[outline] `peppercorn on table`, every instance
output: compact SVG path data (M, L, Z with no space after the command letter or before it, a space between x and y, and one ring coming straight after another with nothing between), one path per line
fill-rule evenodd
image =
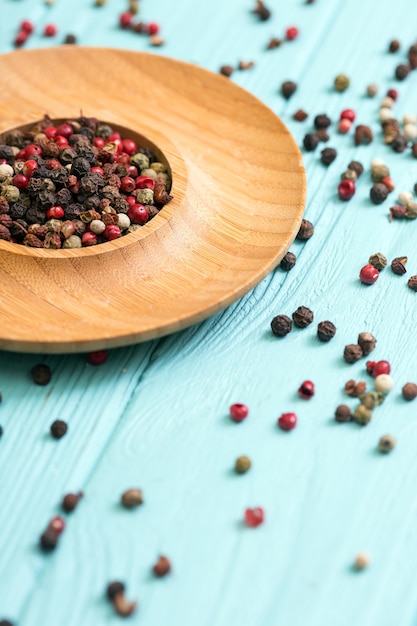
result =
M206 321L175 334L141 344L90 354L51 355L4 352L0 353L0 555L0 626L83 626L116 624L130 614L130 623L145 626L273 626L278 623L290 626L413 626L417 623L415 512L417 416L415 348L417 264L415 249L417 160L417 111L416 36L412 0L333 3L325 0L196 2L160 0L136 2L1 0L0 52L66 45L102 46L162 54L221 73L259 98L286 124L301 149L307 176L307 200L302 231L281 264L244 297ZM241 182L243 194L256 194L258 175L257 167ZM131 84L141 121L141 85ZM45 91L54 92L54 76L42 75ZM0 286L0 299L13 301L13 295Z

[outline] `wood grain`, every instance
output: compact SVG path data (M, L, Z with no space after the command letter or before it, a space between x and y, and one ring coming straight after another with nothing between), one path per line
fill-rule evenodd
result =
M46 112L53 118L72 118L79 112L130 130L133 137L140 135L164 154L172 169L174 200L138 232L92 248L77 250L44 250L0 241L0 347L14 351L72 352L124 345L166 334L192 324L220 310L253 287L280 261L297 233L305 202L305 179L300 152L283 123L258 100L223 77L194 66L151 55L115 50L65 47L61 49L11 53L0 60L1 119L0 130L39 119ZM41 78L45 71L56 77L53 90L43 90ZM5 89L13 75L13 89ZM114 88L108 93L109 79Z

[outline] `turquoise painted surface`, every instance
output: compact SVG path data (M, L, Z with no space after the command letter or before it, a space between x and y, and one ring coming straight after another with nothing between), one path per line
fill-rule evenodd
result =
M409 380L416 380L416 295L406 287L406 277L394 276L387 268L373 287L365 288L356 277L370 254L380 250L389 258L408 254L408 275L417 274L416 222L387 222L389 200L377 208L368 201L370 160L378 156L387 161L398 190L411 189L417 180L417 164L408 154L396 155L382 144L377 121L379 98L371 100L362 95L368 82L400 89L395 114L416 113L417 75L400 84L393 80L393 69L405 55L387 55L387 43L397 36L404 48L415 40L414 2L348 0L343 3L320 0L308 7L300 0L270 3L274 17L261 25L251 15L252 2L142 0L141 19L160 21L167 44L159 52L215 70L222 64L253 58L257 66L249 72L236 72L233 78L268 104L286 122L300 144L317 113L327 112L334 121L347 105L356 109L358 122L370 123L377 135L373 144L355 149L351 136L332 135L329 145L338 148L338 158L327 170L319 163L319 152L304 154L308 183L307 218L314 222L317 232L310 242L293 244L298 264L288 275L277 269L243 299L206 322L165 339L111 352L108 362L98 369L86 364L85 356L0 354L1 422L5 430L0 445L0 614L20 626L82 626L119 624L102 594L108 581L121 578L141 605L130 623L146 626L276 626L412 626L417 624L416 562L417 540L417 404L402 401L400 387ZM30 16L39 30L49 20L58 24L61 34L53 41L34 35L27 47L51 46L73 31L80 43L148 50L147 39L119 31L114 24L125 2L110 2L101 10L82 0L59 0L50 8L38 0L0 0L0 50L9 51L19 20ZM348 378L366 379L363 360L351 367L342 361L343 347L367 329L379 339L374 357L391 360L396 387L367 428L333 422L334 407L347 400L341 391ZM313 308L316 322L329 318L339 327L335 339L327 345L316 342L315 327L294 331L282 341L270 336L269 323L275 313L290 313L302 304ZM71 517L58 550L49 557L39 553L36 541L66 492L81 489L87 494ZM367 169L350 204L339 201L335 192L340 174L353 157L362 161ZM300 39L274 51L264 52L266 40L293 23L300 27ZM132 485L143 488L146 504L137 511L123 511L118 504L121 492ZM39 361L50 364L54 377L46 389L32 385L29 369ZM266 509L266 524L252 531L241 523L245 507L261 505ZM160 552L172 558L174 573L164 580L154 580L149 571ZM227 419L227 408L233 401L246 402L252 411L246 423L235 425ZM298 429L289 434L277 430L276 417L291 409L299 415ZM380 435L391 432L399 442L393 454L383 458L375 450ZM315 380L318 393L309 403L297 398L296 390L305 377ZM239 454L250 454L254 467L245 477L233 475L233 462ZM52 420L67 419L70 431L60 442L52 441L48 434ZM331 91L333 77L341 71L352 77L352 87L342 96ZM360 550L370 553L373 565L360 575L351 570L352 561ZM277 92L284 79L299 81L299 90L288 103ZM291 114L301 106L311 114L303 125L292 121Z

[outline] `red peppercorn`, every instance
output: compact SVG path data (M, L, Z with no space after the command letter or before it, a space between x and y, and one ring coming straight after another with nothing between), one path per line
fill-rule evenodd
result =
M126 202L130 205L128 206L132 206L136 204L136 200L134 196L128 196L126 197L125 198Z
M245 511L244 517L246 525L250 527L256 527L264 522L265 516L263 508L259 507L255 507L253 508L247 508Z
M295 413L289 412L291 413L283 413L278 420L278 425L282 430L289 431L295 428L297 423L297 417Z
M119 24L121 28L126 29L130 28L134 17L132 13L131 13L127 11L122 13L119 17Z
M56 26L52 24L47 24L49 25L46 25L43 32L44 36L48 37L52 37L56 35L58 31L57 27Z
M376 362L374 361L367 361L366 364L366 368L367 372L369 375L373 375L373 370L376 364Z
M28 37L28 33L22 30L17 33L17 34L14 40L14 46L16 47L20 47L27 41Z
M121 140L121 136L119 132L117 131L113 131L109 138L108 142L113 142L117 139Z
M234 403L236 404L231 405L229 409L229 413L232 420L238 423L242 422L247 417L249 413L249 409L247 405L239 403Z
M52 126L47 128L43 131L45 135L46 135L48 139L52 139L56 136L57 132L57 128Z
M153 22L154 23L150 23L146 26L147 34L150 35L155 35L159 33L160 29L159 25L158 24Z
M131 222L139 224L145 224L149 217L148 210L142 204L137 203L129 207L128 212L128 216Z
M53 206L46 211L45 214L48 219L61 219L64 215L64 210L62 207L58 206Z
M137 167L131 164L127 164L126 166L127 170L127 175L131 177L136 179L138 175L138 172Z
M128 193L132 192L135 188L135 180L132 178L128 176L124 176L121 180L121 184L120 188L124 193Z
M379 276L379 272L372 264L364 265L360 271L359 277L362 283L369 285L374 284L377 280Z
M68 142L67 138L61 135L56 135L53 140L56 145L61 149L68 147Z
M348 133L352 125L352 123L349 119L345 118L341 120L340 120L338 124L338 131L340 134L344 134Z
M29 180L25 175L21 174L16 174L13 178L13 185L19 189L19 190L23 190L27 187Z
M33 174L34 171L38 169L39 166L37 162L33 160L28 160L24 163L23 168L23 173L27 178L31 178Z
M41 156L42 155L42 151L41 147L35 144L29 144L24 150L25 160L29 159L32 155L37 155Z
M27 160L26 153L25 149L22 149L16 154L15 161L23 161Z
M95 351L88 353L87 358L89 363L96 366L101 365L105 363L108 357L108 352L105 350L101 350L99 351Z
M154 190L155 185L155 181L151 178L146 176L137 176L136 183L136 188L139 189L143 189L147 188L153 190Z
M315 391L315 387L313 382L309 380L305 380L301 385L298 391L299 396L303 398L304 399L309 399L314 396Z
M341 120L346 119L352 122L355 120L356 116L356 115L353 109L346 109L341 112L340 117Z
M33 23L28 20L23 20L20 26L20 30L23 31L29 35L33 33L34 29Z
M286 39L289 41L296 39L299 33L299 31L297 27L293 26L292 27L288 27L285 32Z
M71 125L67 123L63 123L56 128L56 135L62 136L68 139L74 132L74 131Z
M107 241L115 240L116 239L121 237L121 232L120 227L114 224L111 224L107 226L106 227L102 234L103 238Z
M85 232L82 236L81 242L84 247L96 245L98 241L97 235L95 233L91 232Z
M385 360L381 360L381 361L376 362L373 368L372 369L372 376L375 378L380 375L383 374L390 374L391 370L391 366L389 362Z
M101 149L105 146L106 142L105 141L102 137L95 137L93 141L93 145L100 150Z
M129 139L124 139L122 142L123 151L127 154L130 155L136 154L137 150L137 146L135 142L133 140Z
M60 162L56 159L49 159L46 164L47 169L51 170L53 171L61 168L62 166Z
M118 155L118 157L117 162L122 165L126 167L130 164L130 156L125 152L121 151ZM122 150L123 148L123 141L122 143ZM120 140L116 140L114 141L118 141Z
M339 183L338 188L338 192L339 196L341 199L346 201L352 198L355 192L355 182L349 179L344 179Z
M49 525L49 529L53 531L57 534L60 535L64 530L66 525L64 519L60 516L56 516L50 521Z
M393 88L390 89L389 88L386 95L395 101L398 99L399 94L397 90Z

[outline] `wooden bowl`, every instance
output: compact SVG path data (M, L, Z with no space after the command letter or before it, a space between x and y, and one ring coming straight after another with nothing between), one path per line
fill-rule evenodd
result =
M0 349L52 353L86 351L126 345L171 333L201 320L222 309L254 287L284 257L298 230L304 209L306 181L300 153L288 130L270 109L228 79L195 66L155 55L118 50L68 46L60 48L19 51L0 56L0 131L39 120L46 113L55 119L67 119L78 115L95 116L154 148L170 164L173 180L171 194L175 197L153 220L134 233L98 246L76 250L46 250L0 241Z

